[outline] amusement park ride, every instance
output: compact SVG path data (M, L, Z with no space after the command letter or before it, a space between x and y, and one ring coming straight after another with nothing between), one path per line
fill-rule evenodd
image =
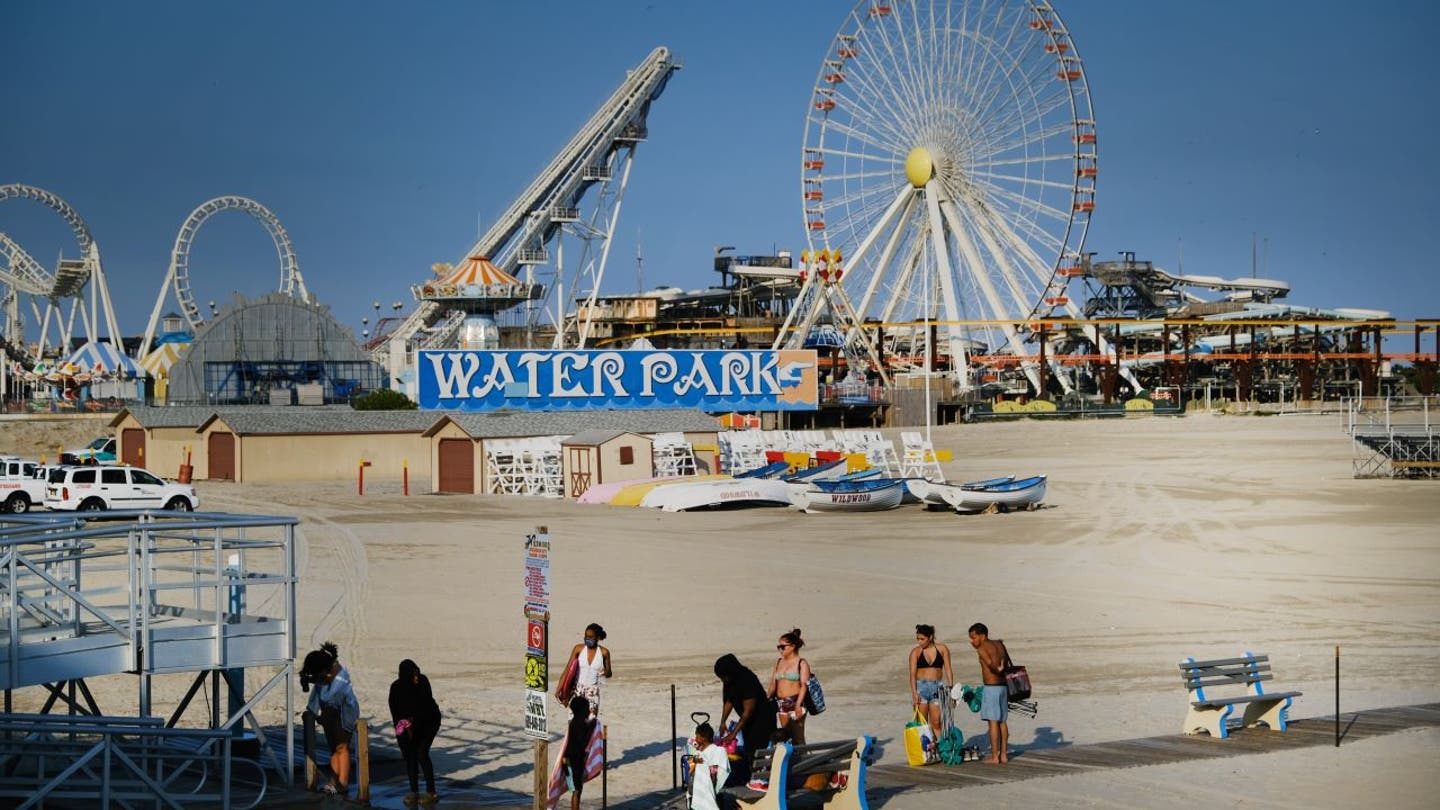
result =
M830 270L808 274L793 320L777 336L776 346L797 346L824 311L845 333L846 356L880 365L878 356L895 354L871 324L903 324L890 331L902 345L927 344L927 376L939 354L961 394L976 386L979 357L1006 353L1033 390L1041 390L1040 350L1031 324L1038 319L1082 316L1067 290L1081 272L1098 171L1096 125L1083 63L1064 23L1047 2L1002 3L991 13L955 13L950 3L859 3L846 18L822 62L810 102L801 160L800 193L809 245ZM1114 347L1101 335L1091 353L1114 356ZM1055 375L1065 392L1075 386L1068 374ZM937 346L926 337L938 313Z
M624 296L599 293L637 147L648 136L647 115L680 65L667 48L656 48L634 69L503 213L454 264L435 264L433 276L411 286L415 308L379 319L362 346L392 386L414 396L416 354L421 349L616 346L637 340L668 348L738 346L819 347L831 380L936 388L951 402L981 402L999 397L1053 399L1137 396L1160 385L1193 391L1214 381L1246 400L1266 384L1288 386L1299 399L1378 389L1386 360L1413 361L1421 391L1433 390L1438 358L1422 349L1422 337L1440 323L1416 320L1414 352L1383 353L1383 335L1399 326L1385 311L1282 305L1291 290L1287 282L1171 273L1133 255L1098 262L1084 244L1097 201L1098 133L1085 66L1070 31L1048 0L859 0L829 43L807 103L799 191L807 245L795 267L790 256L714 256L722 285L688 292L669 287ZM27 367L73 340L77 318L90 341L118 334L95 241L75 210L51 193L28 186L6 185L0 196L34 199L58 212L74 230L80 258L62 259L51 273L0 232L0 348ZM310 301L289 236L271 211L256 201L227 195L197 206L182 226L136 359L176 336L155 334L163 304L172 291L192 332L206 324L190 286L189 250L199 228L215 213L237 209L255 218L276 242L282 293ZM37 338L26 334L27 311L41 329Z
M267 231L274 243L280 263L280 292L307 301L311 299L300 271L299 263L289 236L277 217L265 206L251 199L237 196L223 196L206 201L194 209L182 224L175 241L168 270L158 295L136 357L144 358L152 347L169 287L173 287L173 292L192 334L205 323L199 306L194 300L190 282L189 259L192 244L200 227L214 215L227 210L235 210L250 215Z
M440 264L435 281L412 288L419 305L409 316L370 342L373 357L389 369L391 381L414 395L416 350L438 348L499 348L499 330L494 316L521 303L530 305L523 314L526 333L531 341L547 313L554 324L552 343L557 346L586 345L591 322L567 313L565 290L587 290L592 307L600 288L637 145L647 138L647 118L651 103L661 95L673 73L681 67L666 48L656 48L640 63L524 191L460 259L458 271ZM566 266L563 236L568 233L580 241L579 259ZM551 263L553 246L553 285L540 284L536 268ZM581 208L591 188L597 188L588 211Z
M23 184L0 184L0 201L11 199L30 199L50 209L62 217L72 230L78 249L78 258L59 258L54 271L47 270L6 234L0 232L0 336L4 342L0 357L30 367L50 350L60 348L67 351L76 333L76 317L87 341L95 342L102 332L117 339L120 334L105 279L99 249L86 222L72 206L58 196L46 190ZM39 331L31 337L26 325L27 309Z

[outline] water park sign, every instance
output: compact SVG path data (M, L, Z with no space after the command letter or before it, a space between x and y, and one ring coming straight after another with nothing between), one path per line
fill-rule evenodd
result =
M698 408L709 411L815 410L818 406L817 363L815 350L693 350L535 350L489 351L454 350L419 352L419 406L428 410L488 411L507 409L543 411L605 409Z

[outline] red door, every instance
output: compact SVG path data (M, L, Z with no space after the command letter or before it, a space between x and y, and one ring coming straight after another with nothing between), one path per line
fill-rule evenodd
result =
M475 490L474 481L474 443L468 439L441 439L438 448L438 484L437 491L444 492L472 494Z
M214 432L210 434L208 442L208 460L209 478L213 480L236 480L235 469L235 436L231 433Z
M145 467L145 433L144 429L127 428L122 431L121 441L123 456L121 460L124 464L135 467Z

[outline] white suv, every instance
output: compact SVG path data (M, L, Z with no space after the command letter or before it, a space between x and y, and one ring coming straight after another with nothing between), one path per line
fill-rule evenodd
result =
M39 466L35 462L13 457L0 457L0 512L19 513L28 512L32 506L42 503L45 497L46 483L43 477L37 477Z
M44 505L53 510L94 511L112 509L146 509L161 508L178 511L193 511L200 504L193 486L165 481L143 469L127 467L67 466L50 470Z

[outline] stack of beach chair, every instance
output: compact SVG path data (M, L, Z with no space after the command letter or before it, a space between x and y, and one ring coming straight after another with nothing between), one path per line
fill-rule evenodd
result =
M697 474L697 466L692 444L685 437L682 432L656 433L652 438L652 447L655 477L670 477L689 476Z
M514 494L557 498L563 496L563 477L559 436L486 440L483 444L489 492L495 494Z

